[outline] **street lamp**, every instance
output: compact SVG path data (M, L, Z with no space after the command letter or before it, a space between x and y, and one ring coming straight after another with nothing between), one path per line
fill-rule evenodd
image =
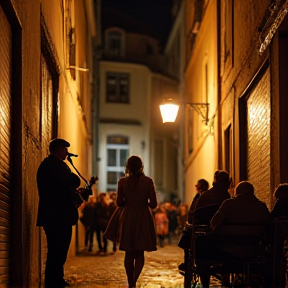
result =
M170 122L175 122L178 113L179 107L179 105L173 103L171 98L169 99L167 99L165 104L160 105L160 110L163 121L163 123Z
M168 122L175 122L179 108L179 105L173 103L172 98L168 98L165 103L160 105L160 110L163 121L163 123ZM186 107L191 108L194 110L204 119L205 125L208 125L208 121L209 121L208 117L209 107L209 103L185 103Z

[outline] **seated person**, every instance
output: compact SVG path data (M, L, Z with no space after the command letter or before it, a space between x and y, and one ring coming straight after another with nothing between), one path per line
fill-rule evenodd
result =
M229 199L230 195L228 191L230 184L229 174L225 171L221 171L217 170L214 174L214 178L213 187L208 190L209 185L207 181L203 179L199 180L196 186L197 192L191 204L188 215L188 224L184 227L183 236L180 240L178 246L183 249L190 248L190 239L191 225L195 223L199 224L203 224L210 225L210 221L213 216L220 206L224 200ZM189 243L187 243L187 239L189 239Z
M276 218L288 218L288 183L282 183L284 184L279 184L277 188L275 189L274 194L273 194L276 200L275 204L271 212L271 216L273 219Z
M191 225L196 223L198 226L199 224L206 225L209 229L210 221L211 219L222 203L225 200L230 198L229 190L231 181L229 175L226 171L218 170L214 174L214 179L212 188L208 190L208 182L203 179L200 180L202 185L201 191L196 191L198 192L192 202L189 213L188 220L188 225L184 228L183 235L178 245L180 247L183 249L189 249L193 240L191 236ZM178 267L182 272L182 275L185 270L185 266L182 262ZM187 251L185 251L184 259L188 259ZM186 260L183 261L186 262Z
M183 249L188 248L190 248L190 233L191 231L188 226L193 224L194 214L198 200L200 196L203 192L207 191L209 187L209 183L204 179L200 179L195 186L197 192L193 199L188 213L188 217L187 222L184 228L182 237L181 238L179 243L178 244L179 247Z
M265 227L261 225L267 224L270 219L270 214L268 209L265 203L261 202L254 194L254 188L252 184L247 181L242 181L244 182L240 182L236 188L236 197L228 200L224 201L219 209L211 220L210 224L212 232L217 233L217 229L220 224L242 224L255 225L259 224L259 227ZM246 255L245 253L239 249L235 250L232 243L232 247L231 253L236 257L240 257L245 258L251 255L248 251ZM260 235L264 232L263 229L258 231L244 231L244 232L262 236ZM235 233L238 233L237 237L239 240L241 231L235 231ZM229 252L227 245L224 249ZM259 239L259 236L254 238ZM231 228L232 226L226 226ZM249 228L244 228L247 230ZM233 231L230 232L234 233Z
M196 265L198 263L199 274L202 282L203 288L209 287L211 273L209 264L201 259L216 259L221 261L221 257L225 254L226 256L232 253L231 257L236 257L240 256L237 252L238 252L239 247L235 248L227 246L226 252L224 243L215 242L214 233L217 233L217 229L222 224L231 224L264 225L270 220L270 214L266 204L261 202L254 194L254 188L252 184L247 181L244 181L239 183L236 189L236 196L233 198L225 200L220 207L211 220L210 224L212 233L212 235L204 240L204 244L200 242L199 245L200 248L196 255ZM241 257L247 256L251 256L251 254L247 255L242 255L243 251L241 251ZM199 261L197 261L198 257Z
M220 206L224 200L231 198L231 197L228 191L231 183L229 175L226 171L217 170L214 175L214 179L213 186L207 191L202 193L197 201L194 213L194 220L198 223L205 224L209 225L211 219Z
M273 250L273 256L272 267L274 282L274 286L281 287L285 287L285 283L286 281L285 277L286 257L283 257L284 249L285 245L284 244L288 237L288 183L284 183L278 185L273 194L276 201L271 211L271 217L275 220L272 224L270 228L271 229L270 234L271 238L270 239L272 244Z
M186 249L190 249L191 243L191 229L189 229L189 225L192 225L194 217L194 214L198 200L200 196L202 193L207 191L209 187L209 182L204 179L199 179L196 184L195 187L197 192L192 201L188 214L188 219L186 224L183 230L183 233L178 245L180 248L184 249L184 262L187 261L188 257L189 257L189 253ZM181 272L182 276L185 272L185 265L186 264L182 263L178 266L178 268Z
M210 224L212 231L218 226L223 223L244 224L262 224L267 223L270 219L270 214L268 209L265 203L261 202L254 194L254 187L250 182L246 181L242 181L237 185L236 190L236 196L223 202L219 209L215 214L211 220Z
M195 213L196 206L199 199L202 193L207 191L209 188L209 182L204 179L199 179L197 182L197 184L195 186L197 192L195 196L192 201L189 211L188 216L188 223L191 224L193 223L194 211Z

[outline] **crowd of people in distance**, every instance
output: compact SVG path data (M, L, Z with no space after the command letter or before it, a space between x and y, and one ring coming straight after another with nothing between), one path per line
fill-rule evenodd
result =
M84 202L80 208L80 221L83 225L85 229L85 237L84 241L85 249L90 252L95 251L95 237L96 235L97 254L102 255L108 255L107 250L107 246L108 242L104 234L110 219L117 207L116 201L117 193L113 191L105 193L105 192L100 193L98 197L92 196L89 197L88 201ZM188 205L179 203L178 205L167 201L159 205L151 211L154 219L157 239L157 247L164 247L166 243L171 244L176 242L181 234L188 219ZM114 253L117 249L117 244L116 241L112 243Z
M116 200L116 192L104 193L100 193L98 197L93 196L95 195L90 196L88 201L83 203L79 210L81 214L80 219L81 223L84 225L85 231L85 248L91 253L93 249L94 239L96 234L96 238L98 249L97 253L101 255L107 255L107 250L108 242L104 234L107 227L109 221L112 215L117 207ZM115 241L113 244L113 252L117 251L117 245Z
M188 205L182 204L176 205L170 202L164 202L166 203L159 204L157 208L153 211L152 211L155 221L156 234L158 239L158 247L164 247L165 243L172 244L174 239L178 240L178 236L182 234L182 231L188 218ZM167 239L167 241L164 240Z

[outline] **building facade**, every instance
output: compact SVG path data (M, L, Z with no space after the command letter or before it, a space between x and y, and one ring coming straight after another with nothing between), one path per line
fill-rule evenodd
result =
M178 80L177 95L172 94L169 98L180 104L180 111L176 121L172 137L174 140L174 145L177 145L178 153L178 161L177 165L178 169L177 174L177 186L178 196L182 203L185 198L185 171L184 158L185 160L184 151L184 134L185 136L184 121L185 114L182 109L185 109L184 101L185 83L184 75L185 59L185 5L184 1L175 0L172 8L173 24L166 43L164 53L166 58L165 65L165 69L170 76ZM162 123L162 129L166 125L172 125L164 122L164 126ZM166 101L163 97L162 102Z
M96 30L94 11L94 1L65 0L61 1L48 0L38 1L28 1L0 0L0 100L1 116L0 131L1 135L0 145L1 185L0 218L1 249L0 258L0 287L41 287L45 265L46 249L45 235L41 227L36 227L38 200L36 180L37 169L43 158L47 156L50 139L58 137L66 139L71 145L70 151L80 156L73 161L75 165L88 180L91 176L92 134L91 100L94 92L93 53ZM74 227L70 253L75 254L76 248L76 227Z
M207 112L204 105L201 109L203 115L198 115L189 109L185 115L185 166L186 184L185 199L189 204L194 194L194 185L199 178L205 178L212 184L214 170L221 169L228 171L235 185L243 180L251 181L255 188L255 193L258 198L266 203L269 209L273 206L274 200L272 196L274 188L280 183L287 182L287 153L285 148L287 144L287 137L285 131L287 103L285 94L287 83L286 79L287 55L287 1L278 0L272 1L253 1L229 0L225 1L205 0L185 1L186 21L185 29L186 65L184 70L185 80L185 103L199 103L208 104L208 118L205 124L201 118Z
M173 136L174 126L162 128L159 110L159 105L165 95L177 94L178 79L164 73L164 57L160 50L159 42L148 28L131 17L116 13L111 8L103 7L102 20L102 40L103 46L99 72L100 77L99 116L99 192L116 191L119 178L124 175L127 158L131 155L140 155L143 161L145 174L153 178L160 201L169 200L169 193L178 189L177 184L177 158L178 153Z
M222 111L221 122L223 143L222 160L226 168L231 167L231 173L237 182L247 179L253 183L258 198L266 203L269 209L273 208L274 200L272 195L275 188L280 183L287 182L287 167L286 162L287 154L284 148L287 144L287 138L283 133L286 120L285 116L287 109L284 90L287 86L286 73L287 57L283 55L287 44L287 1L248 1L244 3L240 1L226 2L220 7L221 25L223 32L223 27L227 30L225 36L222 32L220 37L221 45L221 85L220 89L221 93ZM227 113L227 107L233 107L233 113Z
M185 65L183 73L185 81L184 96L184 101L186 105L185 122L184 160L185 170L185 202L190 204L196 192L195 185L199 179L203 178L207 180L211 187L215 170L220 168L218 157L219 133L217 129L219 119L218 108L219 97L218 86L218 79L217 19L217 1L185 1L186 12L185 17Z

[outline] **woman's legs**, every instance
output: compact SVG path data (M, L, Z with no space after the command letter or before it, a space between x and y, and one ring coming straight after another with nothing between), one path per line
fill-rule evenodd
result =
M129 288L132 288L134 284L133 280L134 268L134 251L126 251L125 254L124 262L124 266L126 271L127 278L128 280Z
M136 283L141 273L144 266L145 261L144 256L144 251L126 251L125 255L124 264L128 281L129 285L129 288L136 287Z
M141 273L144 266L145 261L144 256L144 251L135 251L135 260L134 269L133 278L136 288L136 283Z

